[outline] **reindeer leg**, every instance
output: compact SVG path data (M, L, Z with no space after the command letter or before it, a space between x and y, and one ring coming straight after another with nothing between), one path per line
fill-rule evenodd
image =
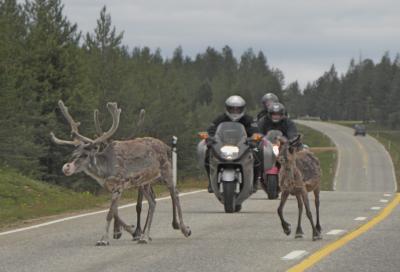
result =
M121 195L120 191L117 189L118 190L113 190L112 194L112 198L110 208L108 213L106 217L106 225L105 232L101 239L98 242L97 240L96 246L102 246L109 245L109 240L108 236L110 224L112 219L117 211L118 207L117 206L117 202Z
M303 209L303 202L300 194L296 194L296 196L298 203L298 223L296 231L295 238L303 238L304 234L304 233L301 226L301 220Z
M191 231L189 226L185 226L183 222L182 210L180 204L179 197L179 193L177 190L173 181L172 174L172 166L170 162L168 161L162 166L161 173L163 180L166 184L169 190L172 202L173 214L173 218L172 225L174 229L181 229L181 230L185 237L187 237L191 235ZM179 217L179 221L178 223L177 216L177 212Z
M320 223L319 209L320 205L320 189L318 188L314 190L315 201L316 213L316 228L319 233L321 233L322 229Z
M182 211L179 198L179 193L175 187L174 185L172 188L170 188L171 197L175 199L176 206L179 218L179 224L181 231L184 235L185 237L189 237L191 235L191 231L190 227L185 225L183 221Z
M312 214L310 208L308 196L307 192L304 187L304 189L302 191L302 196L303 200L306 210L306 214L309 220L313 230L313 241L317 240L322 239L321 235L320 234L317 230L313 222Z
M142 208L143 194L142 187L139 187L138 192L136 209L137 217L137 223L136 228L133 235L133 239L134 241L139 240L142 233L141 224L141 214Z
M114 214L114 226L113 235L113 239L120 239L122 235L121 224L120 224L118 216Z
M282 227L286 235L290 235L291 231L291 225L287 222L285 220L283 216L283 209L289 195L289 191L282 191L280 204L277 210L278 214L280 218Z
M154 194L150 185L145 185L142 190L145 198L147 199L149 206L148 213L143 231L140 238L139 243L148 243L148 241L151 241L150 232L151 225L153 217L156 204L155 197L154 199Z
M173 218L172 225L173 229L180 229L180 227L179 223L177 219L176 202L175 198L172 195L171 189L170 188L170 193L172 202L173 214Z
M133 230L133 226L131 225L126 224L119 216L118 211L118 201L119 199L122 195L123 189L119 189L119 193L120 193L119 197L115 202L115 210L113 216L114 214L114 239L118 239L122 236L121 227L133 236L134 232ZM116 233L115 230L115 226L116 224L119 228L119 233Z

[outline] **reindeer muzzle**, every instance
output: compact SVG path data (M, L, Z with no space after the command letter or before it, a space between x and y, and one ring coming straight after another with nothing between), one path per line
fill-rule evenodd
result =
M67 163L63 165L62 170L65 176L69 176L73 174L74 174L75 170L76 170L76 166L75 166L74 162L70 162L72 163Z

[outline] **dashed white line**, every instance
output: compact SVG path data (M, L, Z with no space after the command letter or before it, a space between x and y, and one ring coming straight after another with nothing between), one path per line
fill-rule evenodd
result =
M372 209L370 210L380 210L381 208L382 207L375 206L370 208Z
M380 199L379 201L382 203L386 203L390 200L384 199Z
M293 251L281 258L281 260L296 260L301 258L307 255L308 253L307 251L303 250L297 250Z
M345 232L345 230L339 229L336 229L332 230L325 234L330 235L337 235Z
M384 197L391 197L392 195L388 193L386 193L385 192Z
M367 217L357 217L353 220L358 221L363 221L367 219Z

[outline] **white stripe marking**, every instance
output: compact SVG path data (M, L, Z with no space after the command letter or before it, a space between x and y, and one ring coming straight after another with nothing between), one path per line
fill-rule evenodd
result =
M384 197L391 197L392 195L388 193L386 193L385 192Z
M335 229L330 231L326 234L329 235L337 235L345 232L345 230L337 229Z
M304 250L297 250L293 251L281 258L281 260L294 260L299 259L303 257L308 254L308 252Z
M373 206L375 207L371 207L371 210L380 210L381 208L382 207Z
M358 217L353 220L357 221L363 221L367 219L367 217Z
M389 201L386 199L380 199L379 201L383 203L387 203Z
M103 213L108 212L108 208L107 210L103 210L94 212L87 213L69 217L63 218L57 220L51 221L44 223L27 227L23 228L16 229L0 233L0 236L5 235L16 233L24 231L38 228L58 223L71 220L80 218L99 214ZM196 190L198 191L194 191L185 193L180 193L179 196L182 196L194 194L202 192L204 192L207 190ZM121 206L118 208L121 209L136 206L137 203L131 203L133 204L129 204ZM158 198L155 200L160 201L170 199L170 196L166 197ZM143 201L143 203L147 203L147 201Z

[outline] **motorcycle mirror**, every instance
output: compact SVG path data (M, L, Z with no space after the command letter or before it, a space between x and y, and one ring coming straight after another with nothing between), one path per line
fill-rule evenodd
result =
M203 140L205 140L209 138L209 136L207 132L199 132L198 135L199 138Z

